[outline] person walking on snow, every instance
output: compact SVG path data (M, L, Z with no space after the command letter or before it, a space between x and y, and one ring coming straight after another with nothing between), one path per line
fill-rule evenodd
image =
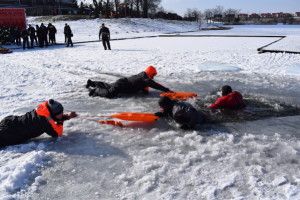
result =
M90 78L87 82L86 88L93 87L95 88L91 90L90 89L89 96L97 96L109 98L112 98L116 96L120 93L136 93L140 91L141 91L145 94L149 94L149 87L162 91L166 92L170 91L170 89L163 86L153 80L157 73L156 69L152 66L148 66L145 71L139 73L139 74L131 76L132 77L118 79L115 83L110 84L103 82L95 81L91 81Z
M67 43L66 47L69 47L70 44L72 48L73 47L73 43L71 38L73 37L73 33L69 25L66 24L64 31L64 33L67 39Z
M243 97L240 93L236 91L232 92L232 90L231 86L227 85L224 85L222 88L222 97L218 98L215 103L209 106L209 108L214 109L221 109L236 110L240 110L245 108L246 106L244 103Z
M101 37L102 34L102 43L105 50L107 50L108 47L108 50L111 50L110 43L110 32L108 28L104 26L106 25L103 23L101 28L99 32L99 40L101 41L100 37Z
M186 102L179 100L171 99L168 97L161 97L158 103L160 108L160 112L156 112L154 115L158 116L160 118L170 118L175 121L176 124L182 129L190 129L194 128L197 124L201 124L202 123L206 120L206 116L201 112L196 110L192 105Z
M11 145L19 144L23 143L32 138L37 137L45 133L53 137L57 137L62 135L63 131L63 122L72 118L77 117L76 112L71 112L69 116L68 114L63 114L63 106L58 102L52 99L48 100L36 106L35 109L23 115L19 116L8 116L3 119L0 123L0 147Z

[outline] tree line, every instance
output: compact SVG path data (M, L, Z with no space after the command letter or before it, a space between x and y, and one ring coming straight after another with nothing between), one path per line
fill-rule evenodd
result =
M189 7L186 11L183 17L176 13L167 11L161 6L161 0L102 0L92 0L92 3L85 3L85 0L74 1L79 4L79 8L80 14L88 14L97 18L100 16L103 17L132 17L155 18L160 18L174 20L180 20L197 21L203 19L216 21L221 19L224 14L227 15L231 14L235 15L239 13L239 10L230 8L225 10L222 6L218 6L212 9L207 9L203 12L202 12L196 8L190 9Z
M213 8L202 11L196 8L188 8L184 14L184 16L181 16L176 13L166 11L161 5L161 0L92 0L92 4L85 3L85 0L74 0L75 2L80 1L79 6L80 14L88 14L96 18L101 17L116 17L114 18L123 17L128 17L159 18L173 20L178 20L195 21L200 22L205 20L208 23L213 23L217 22L221 23L236 24L247 22L261 23L269 23L270 20L266 22L266 19L260 19L248 17L244 18L239 16L240 12L240 9L236 9L230 8L226 9L222 6L217 6ZM275 19L279 22L283 21L288 19ZM289 18L288 24L291 20Z
M79 9L82 15L83 14L87 14L87 12L95 17L103 16L108 17L141 17L145 18L152 17L159 9L159 5L161 2L161 0L122 0L124 1L118 0L92 0L91 4L84 3L83 1L80 1L79 5Z

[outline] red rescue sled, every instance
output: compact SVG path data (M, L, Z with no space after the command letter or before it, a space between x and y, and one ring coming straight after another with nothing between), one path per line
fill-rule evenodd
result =
M0 48L0 54L12 53L12 51L8 49L1 47Z

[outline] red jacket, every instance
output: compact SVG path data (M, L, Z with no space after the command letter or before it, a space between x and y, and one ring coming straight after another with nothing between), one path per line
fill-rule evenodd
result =
M243 101L243 97L242 96L239 92L235 91L225 96L218 98L215 103L210 106L209 107L209 108L216 109L226 109L239 110L245 108L246 106Z

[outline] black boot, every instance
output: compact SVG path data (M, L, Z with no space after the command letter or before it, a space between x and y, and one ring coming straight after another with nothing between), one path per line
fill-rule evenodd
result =
M95 83L89 79L88 80L86 86L86 88L93 87L95 87Z
M93 89L89 92L89 96L93 97L95 92L95 89Z

